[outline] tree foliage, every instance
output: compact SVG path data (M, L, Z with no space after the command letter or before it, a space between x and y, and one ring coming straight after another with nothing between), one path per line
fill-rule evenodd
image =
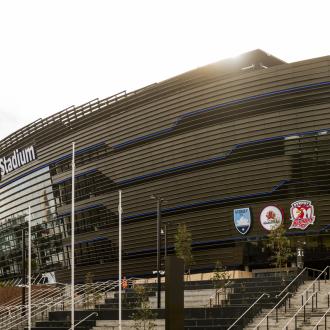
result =
M140 285L133 288L136 295L136 301L134 304L134 312L132 315L134 322L134 328L137 330L141 329L146 330L150 330L155 329L156 323L155 325L155 320L156 316L153 312L150 306L149 297L150 293L146 287Z
M266 246L271 250L272 254L270 260L274 266L280 268L285 266L286 268L289 259L293 254L290 246L290 242L289 238L285 236L286 231L283 225L282 225L275 229L272 229L268 235L267 243Z
M187 271L189 275L191 266L194 264L194 259L193 257L191 243L192 245L192 237L191 233L187 227L185 223L178 225L176 234L175 235L175 248L176 256L179 258L183 259L185 268L185 271Z
M212 278L211 279L215 288L218 289L223 288L230 277L230 275L226 268L221 261L217 260L215 265L215 269L214 269Z

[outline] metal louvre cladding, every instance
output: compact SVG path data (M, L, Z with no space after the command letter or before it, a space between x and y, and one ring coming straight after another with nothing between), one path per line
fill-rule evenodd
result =
M130 93L123 92L102 100L95 100L77 107L72 107L28 126L0 141L0 159L14 154L15 150L24 150L32 145L38 157L6 173L0 183L0 280L21 277L21 233L28 205L31 203L34 223L33 236L34 273L55 272L57 282L69 281L70 273L71 142L76 142L76 280L83 282L85 274L92 269L95 280L116 278L118 266L118 188L123 190L123 275L128 276L151 276L156 266L156 205L149 195L156 194L167 200L162 207L162 220L167 226L167 254L174 254L174 237L178 223L184 222L192 233L194 260L192 271L213 271L216 260L220 260L229 268L240 269L269 266L267 255L261 252L268 232L260 224L260 213L267 205L275 205L283 211L283 222L294 247L302 235L307 243L306 263L326 262L329 257L330 238L328 234L330 207L330 86L329 56L288 64L259 50L240 55L239 59L223 60ZM300 200L311 201L315 214L315 222L304 230L290 228L290 204ZM234 227L233 210L248 207L251 213L251 228L244 236ZM164 255L164 236L161 251Z

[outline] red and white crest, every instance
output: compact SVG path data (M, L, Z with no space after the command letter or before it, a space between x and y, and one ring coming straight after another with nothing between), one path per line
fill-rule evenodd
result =
M314 208L311 202L312 201L304 200L300 200L291 204L290 212L291 216L291 219L292 223L289 229L297 228L298 229L304 230L310 225L314 224L315 219L314 212Z

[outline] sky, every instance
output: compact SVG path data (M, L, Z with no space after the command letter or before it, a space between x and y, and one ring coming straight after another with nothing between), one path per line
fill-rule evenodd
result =
M330 0L324 0L197 0L88 0L0 0L0 139L40 118L44 118L73 105L77 106L96 98L103 99L124 90L131 91L213 62L258 48L289 62L330 55Z

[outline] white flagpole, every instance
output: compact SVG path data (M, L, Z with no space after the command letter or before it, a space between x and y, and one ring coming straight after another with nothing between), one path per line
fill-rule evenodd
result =
M28 227L28 330L31 330L31 275L32 271L31 262L31 254L32 256L31 250L31 246L32 244L31 239L32 241L31 232L31 223L32 219L31 210L31 206L29 206L29 210Z
M122 199L122 193L120 189L119 191L119 203L118 207L119 221L119 330L123 329L122 328L122 202L121 197Z
M75 219L74 215L75 205L74 206L75 198L75 142L73 142L72 145L72 194L71 207L72 205L71 212L71 329L74 329L74 322L75 320L74 315L75 309L74 298L75 268L75 262L74 245L75 239L74 235L75 231Z

